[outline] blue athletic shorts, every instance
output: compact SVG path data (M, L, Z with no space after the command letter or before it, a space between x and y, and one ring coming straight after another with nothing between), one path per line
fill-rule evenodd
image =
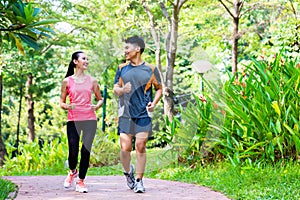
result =
M152 120L150 117L140 118L128 118L120 117L119 120L118 125L119 123L118 130L118 134L123 133L135 135L138 133L143 132L148 132L150 137L151 133L152 135Z

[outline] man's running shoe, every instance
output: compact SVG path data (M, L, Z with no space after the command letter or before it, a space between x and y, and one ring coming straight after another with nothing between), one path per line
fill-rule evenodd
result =
M125 172L124 173L124 174L126 178L128 187L131 189L133 189L135 185L134 169L133 165L130 165L130 171L129 173Z
M64 182L64 186L65 188L69 188L72 187L74 180L78 175L78 171L79 170L75 169L75 172L70 171L68 174L68 175Z
M141 179L139 180L137 180L135 184L134 191L136 193L144 193L145 191L145 186L144 188L143 183Z
M76 190L74 191L82 193L87 193L88 191L87 187L85 185L83 180L81 179L79 179L76 183Z

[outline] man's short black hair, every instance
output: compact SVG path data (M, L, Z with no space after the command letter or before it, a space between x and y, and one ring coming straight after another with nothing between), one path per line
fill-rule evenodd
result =
M142 54L144 51L145 47L145 43L143 39L144 38L142 38L138 36L134 36L127 38L125 41L125 43L134 44L140 47L140 53Z

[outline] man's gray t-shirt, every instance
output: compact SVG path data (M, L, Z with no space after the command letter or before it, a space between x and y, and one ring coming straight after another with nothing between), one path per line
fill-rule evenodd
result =
M115 76L114 84L118 84L122 88L126 83L131 82L131 89L130 93L125 93L119 97L119 103L118 107L119 117L134 118L143 118L148 117L147 110L146 108L147 104L153 100L152 95L152 84L156 90L161 89L162 87L161 81L158 69L144 62L140 65L136 66L131 65L131 63L126 63L119 66Z

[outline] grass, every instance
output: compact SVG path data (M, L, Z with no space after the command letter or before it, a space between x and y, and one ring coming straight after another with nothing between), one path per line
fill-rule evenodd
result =
M7 180L4 180L0 178L0 200L4 200L8 198L6 197L8 197L10 192L14 192L16 189L16 185Z
M298 163L289 162L282 165L278 164L274 165L268 164L261 166L234 167L226 162L218 163L204 167L198 167L194 169L176 164L171 164L176 159L176 155L169 151L158 149L152 149L148 151L147 158L147 163L145 175L148 178L153 178L191 183L205 186L222 193L231 199L244 199L242 200L253 199L300 199L300 192L297 191L300 184L300 164ZM122 168L120 163L118 165L102 167L94 167L89 169L88 176L95 175L122 175ZM61 170L55 169L50 170L48 169L43 172L39 172L38 175L63 175L66 174L66 169ZM9 194L4 191L11 191L11 186L6 186L7 181L0 193ZM36 173L26 173L26 175L37 175ZM132 160L135 161L135 155L133 152L132 156ZM3 184L3 180L0 179L0 184ZM6 173L6 175L16 175L12 174Z
M300 199L300 194L298 188L300 184L300 166L296 163L290 163L283 166L278 165L274 166L270 165L270 164L260 168L256 167L240 168L234 167L228 163L219 163L213 166L208 166L204 168L200 167L196 169L192 169L184 167L174 167L162 170L155 174L152 174L152 177L161 179L179 181L190 183L194 183L205 186L217 191L221 192L231 199L279 199Z
M148 178L153 178L191 183L205 186L222 193L231 199L236 199L251 200L255 199L259 200L264 199L287 199L291 200L296 199L300 199L300 193L298 189L300 182L300 163L287 162L283 165L279 164L274 165L270 164L267 164L263 166L257 166L235 167L227 162L218 163L204 167L199 167L194 169L176 164L172 164L177 157L170 151L165 151L157 149L148 151L147 157L147 163L145 176ZM118 165L109 167L95 168L89 170L89 175L122 175L122 168L120 164ZM134 161L135 154L133 154L132 156Z

